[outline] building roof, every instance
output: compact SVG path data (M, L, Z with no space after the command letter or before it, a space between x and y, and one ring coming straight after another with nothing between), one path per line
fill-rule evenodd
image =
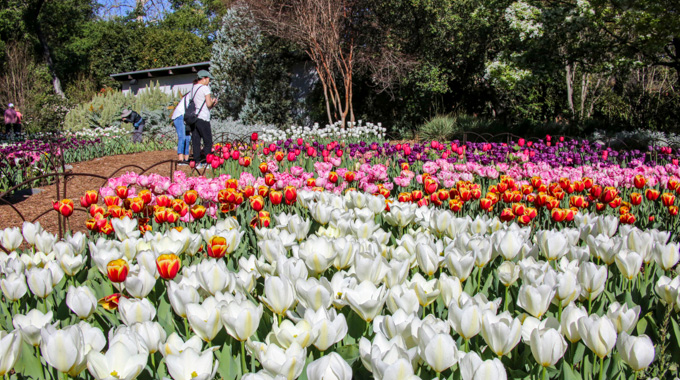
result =
M118 81L124 81L128 80L169 76L183 74L197 73L200 70L210 68L210 61L202 62L182 65L136 71L111 74L110 77Z

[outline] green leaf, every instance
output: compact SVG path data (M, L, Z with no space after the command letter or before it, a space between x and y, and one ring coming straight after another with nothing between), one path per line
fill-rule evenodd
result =
M45 379L43 371L43 366L40 359L36 354L35 348L31 346L26 342L22 342L20 356L14 368L17 373L21 374L23 378L41 379Z
M562 379L565 380L581 380L581 378L580 373L576 372L569 364L564 363L562 367Z
M678 324L678 323L675 318L670 318L670 319L672 323L673 330L673 334L675 337L675 341L677 346L680 348L680 327Z
M348 335L358 340L363 335L366 328L366 323L357 313L351 312L347 318L348 330Z
M336 349L336 352L351 365L358 359L360 354L359 352L359 348L358 344L351 344L349 345L341 346Z
M216 351L216 356L219 361L218 370L219 375L225 380L233 380L237 378L240 374L238 370L240 367L240 361L236 361L236 357L232 356L232 350L230 345L224 344L221 351Z
M639 320L636 327L637 335L641 335L645 333L646 329L648 323L647 323L646 319L643 318Z

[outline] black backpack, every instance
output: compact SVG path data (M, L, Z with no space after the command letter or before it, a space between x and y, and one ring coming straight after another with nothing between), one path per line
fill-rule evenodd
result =
M194 98L198 89L203 86L200 86L195 93L193 84L191 89L192 96L187 106L186 97L184 98L185 104L184 122L189 126L193 126L198 120L198 116L202 109L205 105L205 101L197 112L196 107L194 102Z

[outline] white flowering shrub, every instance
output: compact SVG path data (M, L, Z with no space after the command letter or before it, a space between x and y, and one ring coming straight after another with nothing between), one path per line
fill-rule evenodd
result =
M511 28L519 33L520 40L524 41L526 39L539 37L543 35L543 25L540 21L541 15L542 13L540 9L522 1L518 1L511 4L505 11L505 20L509 23Z

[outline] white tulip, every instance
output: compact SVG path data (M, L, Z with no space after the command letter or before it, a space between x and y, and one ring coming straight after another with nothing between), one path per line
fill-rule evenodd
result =
M420 354L423 359L434 371L440 373L454 365L458 362L458 352L454 339L448 334L444 334L440 333L435 335L426 342L423 342L425 351Z
M606 315L616 327L617 333L625 332L630 333L637 323L637 322L641 307L638 305L630 309L627 304L620 305L617 301L609 305Z
M494 233L491 238L493 242L492 246L495 254L502 256L506 260L512 260L519 254L525 242L523 236L518 231L510 230L501 230Z
M70 310L80 318L85 319L92 315L96 309L98 302L92 290L88 286L74 287L70 284L66 297L66 303Z
M167 292L170 303L175 313L183 318L186 318L186 305L192 303L197 303L201 300L197 290L189 284L180 284L170 281L167 284Z
M10 273L0 280L0 287L4 296L6 299L14 302L22 298L26 293L28 289L26 283L26 279L23 273Z
M84 338L82 332L78 326L69 326L63 329L58 330L50 324L41 329L41 337L40 350L42 356L48 364L63 373L67 373L74 378L85 368Z
M220 314L221 320L228 334L239 341L244 341L251 337L258 328L263 312L263 308L262 304L255 305L254 303L248 300L238 301L235 300L220 308Z
M500 281L504 286L508 287L515 283L518 279L520 274L520 267L511 261L504 261L498 268L497 273Z
M603 266L599 266L591 262L586 262L581 265L578 274L578 279L581 286L581 290L582 294L586 299L591 300L595 299L600 294L604 291L605 286L608 275L607 267Z
M204 300L202 304L195 303L187 304L186 306L187 319L194 332L205 341L209 342L213 340L219 331L222 325L220 319L220 312L217 300L213 297L209 297Z
M40 234L43 230L39 222L33 223L28 222L24 222L22 226L22 233L26 241L29 245L33 246L35 245L36 235Z
M47 231L43 231L35 235L35 246L37 250L46 253L52 252L54 244L58 238L52 234Z
M328 309L331 304L331 297L332 289L330 284L326 278L322 277L320 281L312 277L305 280L302 279L298 279L295 285L296 291L302 305L309 309L317 310L321 308Z
M49 268L43 268L35 267L28 270L26 275L28 287L34 295L40 298L45 298L51 294L54 289L54 284L55 286L53 275Z
M680 244L676 243L663 244L659 243L655 243L653 246L652 251L654 259L659 266L665 271L669 270L677 264L680 259Z
M160 351L165 358L169 355L178 355L186 349L191 348L198 352L202 351L202 345L203 343L200 337L196 335L194 335L189 339L185 342L177 333L173 332L166 340L162 347Z
M416 247L416 256L417 262L419 267L422 272L429 276L433 276L439 268L440 264L444 259L444 257L440 256L433 248L430 244L418 244Z
M359 282L370 281L376 285L382 282L385 277L389 267L386 259L379 254L375 254L361 251L355 254L354 259L354 267L355 273Z
M587 317L583 317L578 320L578 331L586 346L592 350L598 357L602 358L606 356L610 353L616 342L617 337L616 328L607 316L600 317L594 314Z
M617 350L623 361L627 363L634 371L641 371L648 367L652 362L655 356L655 348L653 343L647 335L643 335L636 337L632 336L625 332L622 332L619 336L616 345Z
M57 260L61 268L67 276L75 276L85 265L87 261L87 257L84 255L76 255L69 253L65 253L57 256ZM58 244L62 242L56 243Z
M400 310L402 310L408 314L413 314L418 312L420 306L420 302L417 294L415 290L404 285L400 285L390 289L387 294L386 303L388 310L393 314Z
M136 298L145 298L153 289L156 283L156 278L142 266L138 266L130 271L124 283L126 289L130 295Z
M338 354L333 352L328 355L322 357L310 363L307 367L307 378L310 380L352 380L352 370L348 363Z
M347 335L348 327L344 314L338 314L335 310L327 311L323 309L316 310L318 311L307 310L304 317L312 326L312 335L316 337L314 342L314 346L321 351L325 351L333 345L343 339Z
M285 349L291 346L291 344L295 342L304 348L308 347L316 340L316 336L313 334L312 325L307 320L303 319L296 323L294 323L287 319L284 319L280 325L274 324L271 332L268 336L268 340L272 343L274 343Z
M147 299L132 299L121 297L118 304L118 310L120 314L120 320L128 326L130 326L135 323L139 323L153 320L156 314L156 310L152 303Z
M279 375L285 379L292 380L296 378L302 373L307 355L306 349L302 348L297 342L293 342L290 347L284 349L275 344L265 344L255 342L252 351L265 370L275 376Z
M0 330L0 376L4 376L10 372L18 360L21 349L21 345L22 339L20 333L16 331L10 333ZM5 245L4 240L2 245Z
M549 230L536 231L536 236L537 244L541 253L545 256L548 261L558 260L567 253L570 246L566 236L561 231Z
M474 352L469 352L460 360L459 364L462 380L487 380L491 379L496 380L507 380L507 375L504 367L500 360L496 358L490 360L482 361L478 354Z
M431 280L426 280L420 273L416 273L413 277L411 281L411 288L415 290L420 304L421 306L425 307L427 306L436 300L440 293L438 282L438 280L434 278Z
M227 269L225 260L207 259L209 260L203 260L198 266L197 274L199 283L203 289L212 295L225 290L231 286L233 282L233 274Z
M106 339L101 329L97 328L90 325L84 321L80 321L77 326L79 327L83 335L84 341L84 350L85 354L86 354L93 350L99 352L106 346Z
M516 318L512 318L508 311L498 315L494 315L491 313L485 313L482 318L482 325L481 334L491 350L499 357L507 354L519 343L521 336L521 322Z
M531 333L530 342L531 351L537 363L544 367L547 367L555 365L565 353L567 348L567 343L562 335L556 330L551 328L541 329L537 328Z
M257 242L258 249L262 255L267 261L269 263L275 263L279 257L285 255L286 249L280 239L265 239Z
M13 316L13 325L15 329L20 331L22 337L26 343L33 346L37 346L40 344L41 338L40 332L42 328L48 325L52 322L53 315L52 311L49 311L45 314L36 309L32 309L25 315L18 314Z
M439 278L439 287L441 298L445 305L450 305L454 300L457 304L460 297L463 292L461 281L457 277L453 276L449 276L445 273L442 273Z
M0 235L0 242L4 248L11 252L14 251L20 247L23 241L23 236L22 238L21 230L17 226L12 228L5 228Z
M468 340L475 336L481 331L482 325L482 312L477 304L467 303L461 307L460 307L453 302L449 308L449 313L448 318L453 329L466 340Z
M572 343L576 343L581 339L581 335L579 333L578 320L583 317L587 317L588 315L586 310L583 306L579 307L575 306L575 304L571 304L563 310L561 318L561 330L567 339Z
M108 351L104 354L94 351L90 351L87 356L87 367L91 375L98 380L111 379L111 378L129 380L135 379L145 367L147 362L148 356L147 352L139 352L135 346L127 345L123 341L120 341L110 344Z
M388 263L387 268L386 274L384 280L385 284L388 288L392 288L401 284L404 282L409 272L410 266L410 262L405 260L401 261L394 258Z
M635 252L624 249L618 252L615 257L616 266L618 267L623 276L627 278L629 281L636 277L640 272L643 261L643 257Z
M188 348L178 354L171 354L166 357L166 363L170 376L175 380L209 380L215 377L219 363L216 359L213 365L213 350L208 350L201 352L192 348Z
M655 291L664 304L672 305L675 303L679 293L680 287L680 276L676 276L673 280L666 276L661 276L655 285Z
M384 286L376 287L374 283L370 281L363 281L353 289L347 289L345 292L345 298L352 309L355 312L363 319L367 322L371 321L381 312L386 299L385 290Z
M119 241L122 241L129 238L139 238L141 233L137 225L137 219L135 218L132 219L127 216L121 218L112 218L111 223L115 232L116 236Z
M322 237L312 235L305 241L300 244L298 252L299 257L305 262L311 273L315 275L323 272L330 267L337 255L329 239Z
M549 285L543 285L535 286L524 284L519 289L517 304L530 314L537 318L541 318L548 309L555 294L555 288Z
M264 295L259 298L267 305L270 310L277 314L282 315L288 310L294 306L296 302L295 292L291 283L284 278L274 276L270 276L265 279L264 291Z
M568 305L576 299L581 294L581 290L576 273L568 271L557 274L556 278L555 299L564 306Z
M475 258L472 252L468 252L464 254L455 248L452 247L445 256L445 261L448 268L451 274L459 278L463 282L468 278L474 266L475 262Z

